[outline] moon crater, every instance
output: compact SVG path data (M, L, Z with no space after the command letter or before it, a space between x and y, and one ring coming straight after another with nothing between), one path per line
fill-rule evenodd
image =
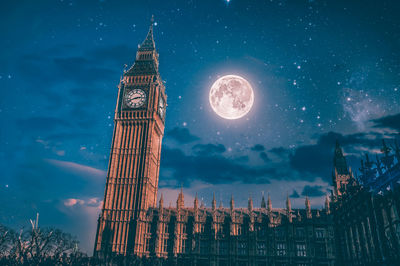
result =
M212 108L218 115L226 119L237 119L242 117L246 115L250 110L253 104L254 100L254 95L253 90L249 82L245 79L239 76L235 75L227 75L222 77L215 81L210 90L209 97L209 101Z

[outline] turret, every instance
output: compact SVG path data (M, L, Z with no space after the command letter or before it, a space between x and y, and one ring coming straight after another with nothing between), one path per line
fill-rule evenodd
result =
M334 155L333 164L334 162L334 167L336 170L338 175L345 175L349 174L348 169L347 162L345 156L343 155L343 151L338 141L336 141L336 145Z
M311 219L312 217L311 208L310 201L307 195L305 201L306 210L306 214L308 219Z
M330 204L328 195L326 195L325 202L325 211L328 216L330 213Z
M250 213L252 212L253 208L253 202L251 196L250 196L248 200L248 209Z
M268 193L267 205L267 209L270 214L272 211L272 204L271 199L269 194Z
M342 194L346 192L346 187L352 175L351 170L348 169L346 159L343 154L343 151L338 141L336 141L336 145L334 153L334 160L333 158L334 170L333 181L335 197L341 196Z
M215 193L213 193L212 208L213 211L217 210L216 209L216 204Z
M262 209L266 209L266 204L264 196L264 195L263 193L261 203L261 207Z
M291 221L292 223L291 203L288 195L287 193L286 204L286 211L287 217L290 223Z
M159 209L162 209L163 207L164 202L163 198L163 194L162 192L160 197L159 204Z
M178 209L183 209L184 207L184 200L183 189L181 186L181 190L178 196L177 203L177 209L180 210Z
M233 212L234 208L234 200L233 195L231 195L230 206L231 212Z
M198 208L198 196L196 191L196 195L194 201L194 209L197 210Z

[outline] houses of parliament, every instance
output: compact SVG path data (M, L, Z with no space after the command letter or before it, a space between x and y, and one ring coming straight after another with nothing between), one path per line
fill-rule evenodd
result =
M157 197L161 150L167 101L164 84L158 71L159 59L154 40L152 22L146 38L138 48L134 64L125 72L120 80L114 122L114 128L103 205L98 221L94 250L94 256L106 264L116 265L118 261L127 265L295 265L398 265L400 253L400 159L398 146L391 148L383 142L382 156L373 162L367 157L363 161L360 176L355 176L348 166L339 143L335 147L333 166L333 194L326 198L324 209L312 208L309 199L305 198L305 208L297 209L291 207L290 197L286 198L286 208L273 208L270 197L262 198L261 206L253 206L253 200L249 198L247 208L236 208L234 198L230 198L230 207L217 206L215 198L210 199L211 207L206 209L195 197L192 207L186 207L183 192L179 193L175 207L165 207L162 195L158 203Z

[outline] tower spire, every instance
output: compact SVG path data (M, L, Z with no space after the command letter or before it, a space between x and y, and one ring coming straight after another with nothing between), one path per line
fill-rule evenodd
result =
M234 209L234 202L233 195L231 195L230 206L232 212Z
M155 44L153 34L154 16L155 15L152 15L150 23L150 25L148 33L145 39L141 45L140 45L138 50L141 51L148 51L155 50Z
M349 174L346 159L344 155L343 156L343 151L337 139L336 142L334 157L334 167L338 173L340 175L344 175Z
M198 208L198 195L196 191L196 195L194 201L194 209L197 210Z
M180 193L179 193L177 201L177 209L181 209L184 208L184 201L183 188L181 187Z
M266 204L264 194L263 192L262 197L261 204L261 208L265 209L266 208Z

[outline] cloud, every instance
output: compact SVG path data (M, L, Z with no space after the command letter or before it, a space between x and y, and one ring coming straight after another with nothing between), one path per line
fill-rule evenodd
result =
M85 204L84 203L84 201L79 199L70 198L65 200L64 201L64 205L68 207L71 207L78 204L81 205Z
M400 113L398 113L398 114L386 116L381 118L372 120L375 124L374 127L377 128L390 128L396 130L399 134L400 132Z
M54 165L64 169L68 171L77 173L82 174L88 177L100 178L104 178L106 175L106 171L98 169L84 165L72 162L58 160L50 159L46 159L47 162Z
M70 123L65 120L54 117L49 117L44 116L40 117L32 117L24 119L21 119L17 120L17 127L24 131L41 131L45 132L48 131L52 131L58 128L63 127L71 127Z
M260 152L265 150L265 147L264 146L260 144L257 144L250 148L252 151Z
M282 157L286 156L289 152L289 150L283 147L275 147L271 149L268 151L280 157Z
M84 205L92 207L97 207L95 208L101 209L102 203L103 202L98 199L100 198L95 197L93 198L84 199L74 198L69 198L64 200L63 202L64 206L69 207L73 207L77 205Z
M205 182L214 184L238 181L245 183L268 183L270 178L276 178L281 176L278 174L276 169L267 167L257 167L242 163L243 159L225 157L222 154L214 151L222 152L222 147L207 145L201 147L201 151L192 155L185 154L182 150L171 148L164 146L162 150L162 161L161 163L163 172L162 177L163 181L169 180L173 180L177 182L183 182L185 186L189 185L193 180L201 180ZM206 153L203 147L212 147L211 149L215 153Z
M302 196L315 197L320 197L326 194L326 191L323 191L323 187L318 185L314 186L306 185L303 189L303 190L301 194Z
M290 167L294 170L304 173L309 174L304 176L305 178L312 179L316 177L320 177L330 182L331 177L331 172L333 168L333 150L335 146L335 142L338 140L347 155L347 161L349 166L353 166L353 169L358 169L354 165L358 166L358 161L360 156L367 151L375 151L381 144L381 139L385 137L385 135L372 132L370 133L359 133L344 135L333 132L329 132L325 134L319 135L315 144L305 145L297 147L289 157Z
M208 143L210 144L198 144L193 146L192 149L195 153L195 154L202 155L211 155L225 152L226 150L225 146L221 144L214 144Z
M190 131L186 128L182 128L176 127L166 133L166 137L170 138L181 144L185 144L190 143L195 141L200 140L200 138L190 133Z
M300 198L300 196L296 190L293 190L292 194L288 197L295 198Z
M89 83L113 80L117 77L117 72L113 69L102 67L98 64L84 57L73 57L57 57L52 60L55 66L57 71L64 79L68 79L75 82L79 84L85 84Z
M117 66L122 66L124 63L129 65L129 62L126 62L127 59L132 58L132 56L136 54L136 50L134 46L120 45L116 45L112 46L104 47L92 50L87 54L91 58L101 58L101 60L107 61L111 63L113 63Z

